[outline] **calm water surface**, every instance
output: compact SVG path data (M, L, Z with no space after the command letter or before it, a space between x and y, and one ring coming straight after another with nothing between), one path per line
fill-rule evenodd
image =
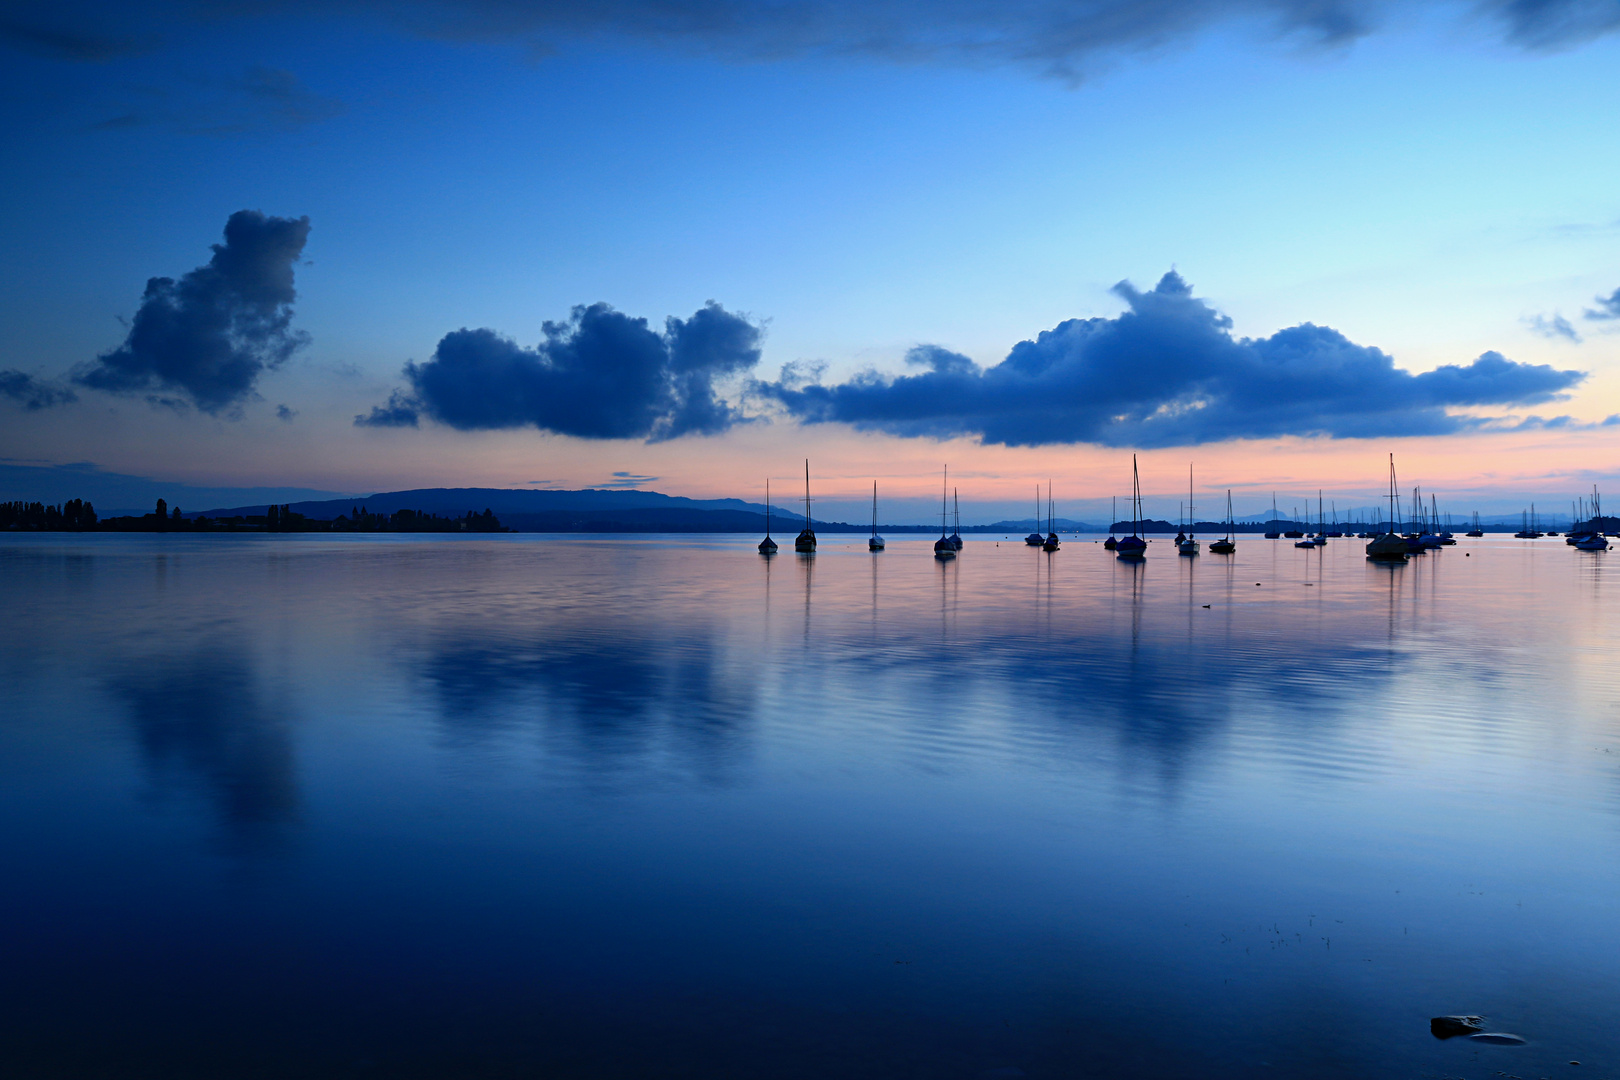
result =
M1136 568L1074 540L1055 555L980 539L943 567L919 538L869 556L862 537L833 538L815 558L756 556L752 538L42 536L0 537L6 618L0 632L0 1055L7 1077L1361 1077L1620 1076L1620 631L1620 553L1582 555L1558 541L1469 541L1395 569L1369 565L1352 539L1316 552L1244 536L1234 557L1177 558L1163 539ZM1427 1018L1464 1011L1529 1041L1514 1048L1432 1038Z

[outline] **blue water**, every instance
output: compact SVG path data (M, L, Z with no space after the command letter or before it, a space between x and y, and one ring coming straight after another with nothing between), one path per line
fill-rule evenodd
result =
M1138 567L1076 540L1054 554L976 539L953 564L935 563L926 537L868 555L863 537L829 538L815 558L757 556L753 537L0 536L6 619L0 637L0 1057L6 1077L1471 1077L1620 1076L1620 779L1619 554L1579 554L1558 541L1472 540L1393 569L1367 563L1354 539L1314 552L1241 536L1236 557L1178 558L1162 539ZM1476 1012L1526 1046L1434 1039L1429 1017Z

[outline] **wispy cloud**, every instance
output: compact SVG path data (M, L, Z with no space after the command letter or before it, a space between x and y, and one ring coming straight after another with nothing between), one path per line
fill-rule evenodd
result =
M7 5L7 13L0 16L0 42L22 52L55 60L82 63L99 63L142 51L146 47L136 36L110 33L95 25L96 20L63 11L61 5L16 3Z
M1523 320L1533 333L1548 339L1561 339L1580 344L1582 339L1571 323L1560 314L1555 313L1551 315L1537 314Z
M1620 319L1620 288L1616 288L1612 293L1606 296L1599 295L1595 298L1596 308L1589 308L1584 311L1584 318L1595 321L1604 321Z
M661 477L634 474L626 471L615 471L609 480L599 483L593 486L605 488L633 488L656 482Z
M87 127L90 132L110 132L158 126L197 135L232 136L267 131L290 131L335 118L348 110L344 101L312 91L291 71L255 65L236 77L191 77L162 84L127 87L110 109L112 115Z
M55 380L41 377L13 369L0 370L0 395L16 402L29 411L37 411L78 401L78 396L71 388Z
M1074 81L1118 59L1184 42L1221 27L1247 26L1262 36L1318 49L1341 46L1376 32L1393 10L1421 6L1464 11L1513 48L1542 52L1568 48L1612 32L1620 25L1620 10L1609 0L1413 0L1401 6L1389 0L797 0L791 3L750 3L737 0L484 0L416 0L381 6L367 0L330 0L319 11L383 18L410 33L454 41L496 41L520 46L527 55L544 54L563 41L617 38L736 59L763 61L806 57L863 58L909 64L1015 65ZM0 43L64 61L107 60L134 50L139 39L234 15L306 17L314 10L303 0L265 0L249 5L183 0L156 10L122 8L102 0L12 0L0 27ZM110 28L139 27L140 35Z

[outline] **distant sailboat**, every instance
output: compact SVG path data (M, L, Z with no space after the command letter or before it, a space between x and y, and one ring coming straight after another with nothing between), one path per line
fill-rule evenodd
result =
M1473 513L1473 519L1472 528L1464 534L1471 538L1480 538L1484 536L1479 519L1479 515L1477 511Z
M948 465L945 469L945 479L942 485L941 536L933 545L934 557L940 560L954 559L957 554L957 548L946 532L947 524L948 496Z
M1189 496L1186 515L1188 523L1188 535L1184 538L1178 538L1177 546L1179 554L1186 556L1195 556L1200 553L1201 545L1193 536L1193 530L1196 519L1193 501L1193 465L1189 463Z
M1274 491L1272 512L1270 524L1272 525L1274 531L1268 531L1264 533L1264 537L1268 539L1278 539L1281 535L1279 531L1275 531L1278 515L1275 499L1275 493Z
M1108 538L1104 542L1105 549L1110 550L1117 550L1118 542L1113 534L1114 530L1114 523L1117 522L1117 495L1112 498L1112 515Z
M1234 527L1231 493L1229 488L1227 497L1226 533L1223 539L1212 542L1209 549L1212 553L1223 554L1231 554L1235 552Z
M771 509L769 490L769 482L767 477L766 490L767 502L766 525L766 537L758 544L758 552L763 555L775 555L778 550L778 544L771 538L770 531Z
M1409 547L1405 538L1400 535L1397 514L1396 474L1391 453L1389 461L1389 531L1370 541L1365 548L1367 558L1377 561L1406 563L1409 555Z
M953 530L949 539L959 553L963 550L964 543L960 535L959 501L954 488L952 492L953 512Z
M1313 548L1325 545L1324 527L1322 523L1321 492L1319 488L1319 521L1317 533L1294 544L1295 548ZM1307 503L1307 519L1308 517L1308 501Z
M1146 542L1140 535L1142 516L1138 465L1136 455L1133 454L1133 491L1132 500L1133 526L1132 535L1119 539L1116 551L1118 559L1139 560L1145 557Z
M1049 552L1057 551L1060 545L1058 536L1055 531L1055 508L1051 495L1051 482L1049 479L1048 492L1048 533L1043 542L1043 550Z
M1035 506L1037 512L1035 519L1035 529L1025 537L1025 542L1028 546L1037 547L1043 546L1045 539L1040 531L1041 513L1041 502L1039 494L1039 487L1037 483Z
M799 553L814 554L817 546L817 540L810 511L811 502L809 484L808 459L805 463L805 527L795 539L795 550Z
M876 533L877 485L874 481L874 488L872 514L872 532L869 541L869 550L874 552L885 550L885 539Z

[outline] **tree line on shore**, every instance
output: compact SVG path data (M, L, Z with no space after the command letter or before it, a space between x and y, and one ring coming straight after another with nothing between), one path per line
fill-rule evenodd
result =
M178 506L170 508L164 499L158 499L153 513L99 519L91 502L75 498L59 505L20 501L0 502L0 531L217 532L329 532L496 533L509 531L487 507L481 515L469 510L463 517L445 516L407 509L377 514L357 505L349 513L329 520L311 518L292 510L290 504L268 506L265 514L210 518L202 515L185 516Z

